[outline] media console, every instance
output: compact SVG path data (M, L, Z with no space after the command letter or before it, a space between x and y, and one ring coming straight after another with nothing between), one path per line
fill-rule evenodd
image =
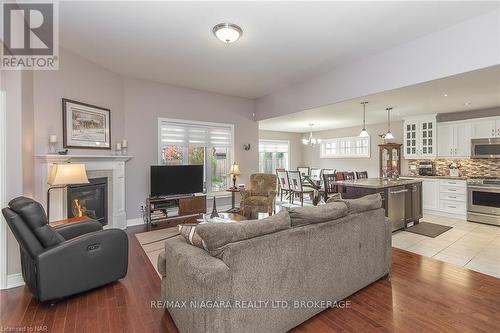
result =
M146 200L146 207L145 216L148 229L149 231L152 225L159 223L161 223L165 226L172 227L183 223L187 223L193 220L192 217L198 215L206 213L206 195L202 194L198 194L194 195L184 195L165 197L148 197Z

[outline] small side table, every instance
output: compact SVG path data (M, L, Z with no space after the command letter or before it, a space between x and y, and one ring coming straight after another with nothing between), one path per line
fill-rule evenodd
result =
M231 192L231 209L227 210L228 213L238 213L240 210L240 208L235 207L235 194L240 192L241 191L237 188L230 188L226 190L229 192Z

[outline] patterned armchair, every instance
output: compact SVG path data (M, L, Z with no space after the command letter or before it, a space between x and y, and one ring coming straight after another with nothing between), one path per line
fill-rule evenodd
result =
M275 200L277 192L276 190L277 184L277 176L273 174L258 173L250 175L250 183L249 188L241 192L241 197L240 208L245 216L255 216L255 214L260 212L272 214L274 210Z

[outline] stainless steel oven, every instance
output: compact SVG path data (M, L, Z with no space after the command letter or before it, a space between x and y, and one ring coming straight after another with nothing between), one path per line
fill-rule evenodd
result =
M467 187L468 197L468 205L467 220L474 222L478 222L496 225L500 225L500 180L496 179L470 179Z
M475 139L471 139L471 158L500 158L500 137L495 138Z

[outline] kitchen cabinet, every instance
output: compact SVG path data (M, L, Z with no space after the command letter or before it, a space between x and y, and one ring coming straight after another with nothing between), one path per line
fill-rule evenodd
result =
M405 119L403 126L404 146L404 157L408 159L413 159L432 158L436 156L436 115L427 115L422 117L409 118Z
M451 217L465 219L467 212L467 185L465 180L455 179L440 179L436 177L422 178L403 177L406 179L423 179L422 186L422 204L424 212L427 213Z
M437 156L441 158L466 158L470 157L471 125L469 121L462 121L458 122L448 122L438 123L437 128L437 145L438 147Z
M471 126L471 138L487 138L500 137L500 117L491 117L487 118L474 119L470 120Z
M422 183L422 205L424 210L437 210L439 207L439 179L424 179Z

